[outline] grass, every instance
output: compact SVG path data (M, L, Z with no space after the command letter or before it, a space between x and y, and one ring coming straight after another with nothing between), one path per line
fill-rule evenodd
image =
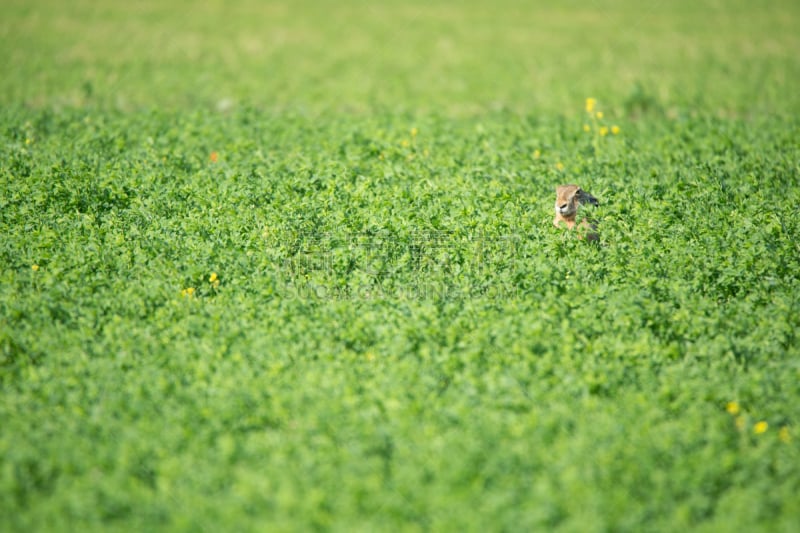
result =
M392 113L446 109L449 113L476 114L493 109L568 114L590 95L612 106L657 102L669 109L685 107L728 114L760 112L797 113L800 107L796 84L800 71L794 52L800 45L796 32L797 8L791 1L652 2L643 7L626 1L563 2L556 6L510 0L494 3L407 2L402 4L345 2L332 9L312 0L270 4L248 1L229 3L141 2L125 7L80 0L65 8L53 2L11 0L5 8L0 48L7 51L5 70L15 73L0 80L0 102L49 105L197 109L233 105L371 113L377 107Z
M681 2L637 8L632 2L569 3L536 8L509 0L497 3L342 4L335 11L320 3L136 4L10 2L0 23L0 50L6 52L0 87L0 519L3 530L621 530L792 531L800 517L799 362L800 168L797 36L798 9L792 2ZM599 198L597 247L551 226L554 185L577 182ZM603 118L585 112L585 98L592 96Z

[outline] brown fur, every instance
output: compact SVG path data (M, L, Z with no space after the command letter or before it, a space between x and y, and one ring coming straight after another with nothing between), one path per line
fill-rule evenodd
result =
M596 224L584 218L579 225L576 220L579 204L585 204L598 205L597 199L590 194L584 191L577 185L572 184L568 185L561 185L556 187L555 217L553 222L556 227L561 227L564 225L570 229L574 229L577 224L582 231L581 238L585 237L587 240L594 241L598 240L599 236L596 231Z

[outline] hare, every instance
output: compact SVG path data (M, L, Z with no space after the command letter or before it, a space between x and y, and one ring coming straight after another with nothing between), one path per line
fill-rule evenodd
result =
M556 187L555 217L553 222L556 227L561 227L562 223L569 229L573 229L577 225L576 216L579 204L590 204L595 206L599 204L598 200L590 194L584 191L579 186L572 184L567 185L561 185ZM581 232L580 237L584 237L590 241L596 241L600 238L596 231L596 225L588 220L584 218L579 225L583 231Z

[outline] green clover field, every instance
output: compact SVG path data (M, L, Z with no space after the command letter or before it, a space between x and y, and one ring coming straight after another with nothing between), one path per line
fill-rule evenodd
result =
M800 5L794 0L596 0L214 1L7 0L0 25L0 531L336 531L797 532L800 522L800 55ZM600 201L577 214L595 222L600 239L593 243L553 224L556 185L577 183Z

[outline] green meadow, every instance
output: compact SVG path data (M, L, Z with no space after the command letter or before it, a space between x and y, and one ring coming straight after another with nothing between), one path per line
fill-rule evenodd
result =
M11 0L4 3L0 30L0 531L797 531L800 514L800 7L795 1L461 1L142 2ZM577 182L601 201L579 212L597 222L600 240L590 243L552 225L555 185Z

